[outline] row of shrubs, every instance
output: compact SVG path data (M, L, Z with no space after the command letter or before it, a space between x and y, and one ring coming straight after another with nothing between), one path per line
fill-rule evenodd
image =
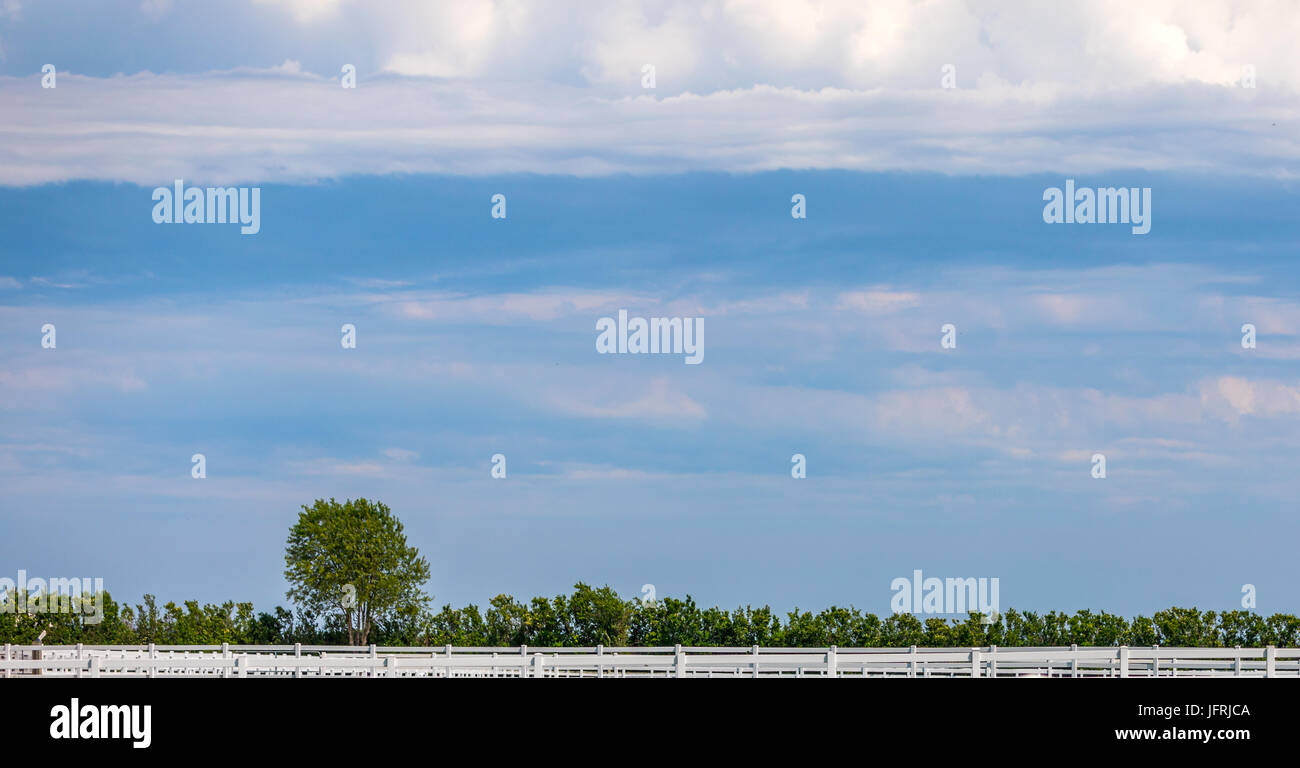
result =
M907 647L1118 645L1216 647L1300 646L1300 618L1280 613L1265 617L1250 611L1201 611L1195 608L1173 608L1130 619L1106 612L1041 613L1006 610L988 624L976 612L963 619L925 618L900 613L883 618L851 608L831 607L816 613L794 609L783 616L767 608L701 608L691 599L664 598L651 604L621 598L613 589L578 583L572 594L533 598L528 604L500 594L484 610L473 604L457 609L448 605L436 612L413 608L378 621L370 641L378 645L423 646L595 646L650 646ZM90 624L74 613L0 613L0 643L31 644L43 629L45 644L346 644L347 633L339 618L277 608L256 614L251 603L200 604L195 601L159 606L151 594L134 606L120 604L104 594L102 621Z

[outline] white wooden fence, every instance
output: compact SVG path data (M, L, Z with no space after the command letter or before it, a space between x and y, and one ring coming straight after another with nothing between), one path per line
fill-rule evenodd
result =
M584 648L474 647L208 646L75 646L5 645L0 667L2 678L35 677L703 677L1300 677L1300 648L1160 648L1156 647L926 648L890 649L836 648L604 647Z

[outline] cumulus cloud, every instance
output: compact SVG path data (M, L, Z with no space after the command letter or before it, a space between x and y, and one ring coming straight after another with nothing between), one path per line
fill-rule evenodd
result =
M786 2L552 4L528 3L373 3L263 0L255 8L281 12L265 33L273 45L236 70L176 68L170 60L131 76L89 77L61 70L57 91L38 88L36 75L0 78L0 98L7 106L0 152L0 184L23 185L86 178L158 185L179 177L210 182L300 182L355 174L532 172L586 175L714 170L741 172L775 169L919 170L958 174L1100 171L1133 168L1295 176L1300 169L1300 138L1284 128L1300 118L1300 74L1289 52L1300 28L1300 13L1285 5L1080 2L1064 9L1033 4ZM356 89L339 87L339 35L346 35L348 55L364 53ZM942 67L955 66L957 89L941 88ZM655 66L655 89L642 88L644 66ZM1247 67L1253 68L1256 88L1241 88ZM169 14L155 28L163 35L178 14ZM286 61L287 40L303 53Z
M1272 380L1253 380L1238 376L1223 376L1200 384L1201 402L1210 410L1227 419L1235 421L1239 416L1274 416L1300 414L1300 386Z
M1024 0L994 3L830 0L616 0L595 5L580 1L487 3L474 0L367 2L360 0L258 0L262 6L283 8L295 22L275 31L279 36L325 30L330 24L354 29L388 71L423 76L555 81L619 87L638 84L644 64L657 66L659 87L674 93L740 89L762 84L807 90L936 87L942 64L957 66L958 84L1068 84L1083 89L1194 82L1221 85L1238 82L1246 65L1253 65L1265 82L1295 87L1300 81L1288 51L1300 31L1300 18L1290 2L1129 2L1092 0L1061 7Z

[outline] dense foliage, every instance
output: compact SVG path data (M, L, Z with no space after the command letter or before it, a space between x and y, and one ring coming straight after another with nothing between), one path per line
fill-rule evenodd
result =
M493 598L484 610L472 604L458 610L447 605L439 611L396 612L377 618L369 640L379 645L549 646L638 645L840 647L910 647L1114 645L1223 647L1300 646L1300 618L1283 614L1266 617L1247 611L1201 611L1194 608L1174 608L1130 619L1104 612L1044 613L1006 611L986 625L976 613L963 620L898 614L883 618L851 608L830 607L817 613L795 610L782 616L767 608L699 608L692 598L666 598L645 606L637 599L625 600L609 587L595 588L579 583L572 594L521 602L503 594ZM347 644L349 634L341 619L319 617L303 609L255 613L251 603L159 605L151 595L135 606L121 605L105 594L103 621L88 625L76 613L40 614L0 613L0 643L31 643L44 628L46 644L292 644Z
M311 506L304 505L289 534L285 556L285 577L290 586L287 597L306 610L343 624L350 645L366 645L376 623L408 623L424 611L429 601L421 588L430 576L429 563L407 542L403 525L385 504L362 498L344 501L317 499Z

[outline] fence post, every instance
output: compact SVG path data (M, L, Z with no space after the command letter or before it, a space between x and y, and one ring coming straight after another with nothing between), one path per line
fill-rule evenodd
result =
M5 648L5 661L8 662L12 660L11 645L12 644L6 643ZM7 664L4 673L4 678L11 678L11 671Z
M972 648L970 652L971 672L971 677L975 678L980 676L981 666L981 654L980 650L976 648Z
M1239 645L1234 646L1236 653L1236 657L1234 661L1234 676L1240 676L1242 672L1242 659L1241 646Z
M1125 644L1119 647L1119 677L1124 678L1128 678L1129 668L1129 649Z
M996 656L998 648L996 645L990 645L990 657L988 661L988 677L997 677L997 658Z
M686 665L687 661L681 645L677 644L675 647L675 676L678 678L684 678L686 675Z
M1265 676L1271 678L1276 676L1276 646L1270 644L1266 648L1265 658L1266 662Z
M100 677L100 660L98 656L91 656L89 659L90 677L95 678Z
M826 655L827 677L838 677L837 668L837 646L831 645Z
M241 655L234 658L235 672L235 676L238 677L243 678L248 676L248 657L244 655Z
M385 671L385 676L390 678L398 676L397 671L397 658L391 655L386 657L384 661Z
M152 641L149 645L149 655L150 661L148 675L149 678L156 678L157 674L157 665L156 660L157 656L156 645Z
M535 678L539 678L543 677L543 673L544 657L542 653L538 653L533 656L534 676Z
M913 645L909 647L912 658L910 665L910 676L914 678L917 677L918 667L918 659L917 652L918 654L917 646Z
M752 646L753 662L752 661L753 670L753 677L757 678L759 677L760 663L759 653L760 654L759 646L756 644Z
M1076 678L1079 677L1079 650L1077 644L1071 644L1071 665L1072 677Z
M295 665L294 678L302 678L302 669L300 660L301 658L301 642L297 642L295 645L295 649L294 653L295 657Z
M597 663L597 678L603 678L603 674L604 666L600 659L598 657ZM597 656L602 658L603 654L603 644L598 644L597 649Z

